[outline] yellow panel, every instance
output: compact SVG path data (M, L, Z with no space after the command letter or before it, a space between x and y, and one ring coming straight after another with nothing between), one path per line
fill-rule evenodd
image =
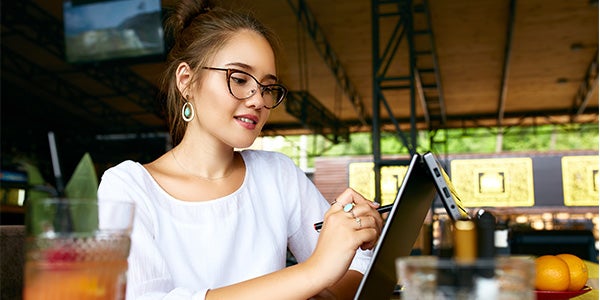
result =
M451 161L451 176L452 182L464 205L468 207L481 207L534 206L533 172L532 161L530 158L491 158L489 159L457 159Z
M356 162L349 164L349 186L354 189L368 199L374 199L375 190L374 189L374 164L371 162ZM393 203L398 189L401 184L408 169L408 166L387 166L381 168L381 192L382 200L381 204L384 205Z
M598 156L565 156L561 158L564 199L565 206L598 206L599 202L598 191L599 177L598 179L599 161Z

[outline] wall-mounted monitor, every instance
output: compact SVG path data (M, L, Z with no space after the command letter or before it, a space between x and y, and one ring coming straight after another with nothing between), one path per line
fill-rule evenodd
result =
M63 12L65 43L65 51L66 61L70 63L87 63L120 60L143 60L164 58L165 47L162 18L161 0L63 0Z

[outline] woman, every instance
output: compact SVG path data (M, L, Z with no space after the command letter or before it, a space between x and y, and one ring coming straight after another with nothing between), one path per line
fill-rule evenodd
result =
M216 8L200 1L189 0L180 2L167 20L166 30L174 36L174 44L169 53L165 78L168 117L174 148L152 162L144 165L128 160L103 173L98 193L99 199L124 198L137 204L129 261L127 299L306 299L311 298L350 299L356 290L381 230L383 220L376 210L377 204L367 200L351 189L345 191L330 205L306 176L291 160L282 154L256 150L234 151L252 145L268 118L270 111L280 104L288 91L278 83L275 51L278 42L270 31L250 16ZM287 248L293 253L299 263L286 267ZM313 224L323 219L324 223L320 234L314 230Z

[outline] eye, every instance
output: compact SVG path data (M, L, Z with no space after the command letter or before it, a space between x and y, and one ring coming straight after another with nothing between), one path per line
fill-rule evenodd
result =
M230 82L240 86L243 86L248 84L250 80L250 76L246 74L239 72L235 72L230 75Z

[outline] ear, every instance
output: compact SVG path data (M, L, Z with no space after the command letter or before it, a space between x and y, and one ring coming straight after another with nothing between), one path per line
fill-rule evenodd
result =
M187 63L183 62L181 63L180 63L176 71L176 79L177 87L182 95L185 97L189 94L190 85L192 76L191 69Z

